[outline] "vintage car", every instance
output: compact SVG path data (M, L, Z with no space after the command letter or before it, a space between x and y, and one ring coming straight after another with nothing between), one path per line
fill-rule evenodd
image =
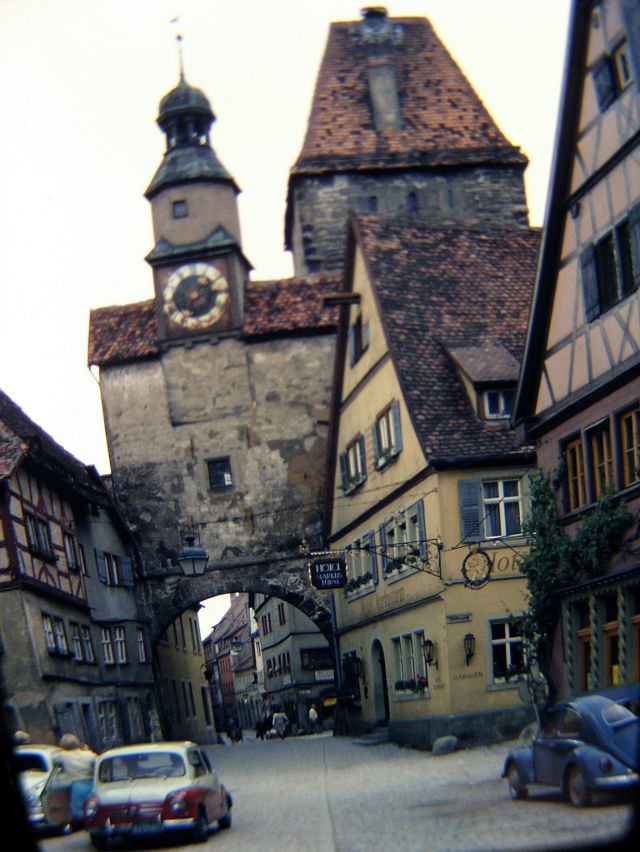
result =
M628 793L637 788L639 780L640 718L621 699L616 701L602 695L588 695L558 704L545 713L539 730L528 743L520 745L507 755L502 774L507 780L511 796L515 799L526 798L529 786L536 785L559 788L572 804L579 807L590 804L594 793Z
M204 841L212 824L216 822L222 830L231 826L231 796L219 779L204 749L191 742L158 742L112 748L102 753L96 764L93 792L85 802L85 824L95 849L107 849L111 839L136 837L182 831L188 832L193 840Z
M54 827L48 820L43 794L46 786L57 766L56 759L60 754L60 749L55 746L44 744L17 745L14 754L20 783L30 822L35 829L46 829Z

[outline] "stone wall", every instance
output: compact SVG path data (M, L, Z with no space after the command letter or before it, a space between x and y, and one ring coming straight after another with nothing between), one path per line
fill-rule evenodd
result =
M344 173L296 176L293 185L293 208L295 217L292 238L292 246L296 275L302 275L321 269L339 269L343 265L345 246L345 223L350 212L413 216L433 221L439 226L451 221L471 223L480 221L528 227L528 212L521 167L470 167L463 169L446 169L426 171L394 170L365 173Z

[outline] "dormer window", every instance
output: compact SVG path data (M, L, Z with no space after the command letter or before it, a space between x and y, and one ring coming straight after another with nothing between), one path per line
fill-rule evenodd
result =
M514 396L514 389L493 389L485 390L482 395L483 411L485 419L506 419L510 417L512 412Z

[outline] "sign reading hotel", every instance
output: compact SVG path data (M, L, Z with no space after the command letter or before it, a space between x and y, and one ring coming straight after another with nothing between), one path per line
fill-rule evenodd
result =
M310 565L310 577L312 585L316 588L324 590L343 588L346 583L346 564L343 558L324 558L322 559L315 559Z

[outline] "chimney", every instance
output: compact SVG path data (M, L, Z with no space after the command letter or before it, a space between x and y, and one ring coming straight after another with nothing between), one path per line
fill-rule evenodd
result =
M351 35L354 40L365 52L367 60L367 68L369 91L375 127L377 131L401 129L403 123L398 94L395 69L394 47L402 42L403 31L401 26L391 23L387 16L386 7L372 6L361 9L362 20L352 26Z

